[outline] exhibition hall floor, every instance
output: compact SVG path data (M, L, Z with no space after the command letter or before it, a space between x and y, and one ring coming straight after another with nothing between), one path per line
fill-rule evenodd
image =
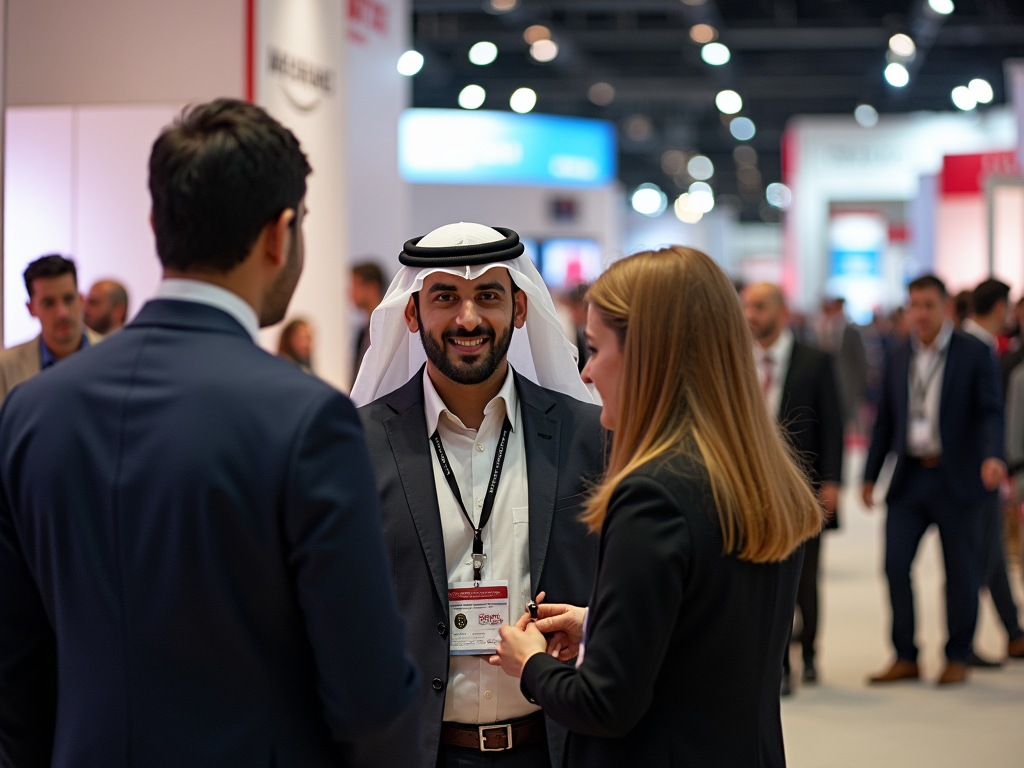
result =
M817 664L821 682L814 686L798 687L792 697L783 702L782 713L789 768L963 768L976 765L995 768L1024 766L1024 661L1013 661L997 671L973 671L967 684L939 690L933 683L942 670L945 629L941 551L934 529L927 534L915 564L914 577L918 640L922 655L922 681L879 687L865 685L867 676L883 669L892 659L888 638L890 613L882 564L884 511L878 508L869 514L859 500L858 484L848 481L859 477L864 456L859 452L848 462L841 531L826 534L822 554L822 601ZM982 598L977 648L987 658L1004 658L1007 639L987 595ZM1019 566L1010 573L1019 602L1024 595ZM800 675L799 649L793 646L794 679Z

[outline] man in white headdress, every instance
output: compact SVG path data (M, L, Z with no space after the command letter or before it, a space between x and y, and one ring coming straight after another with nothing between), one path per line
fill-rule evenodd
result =
M408 650L424 676L420 713L427 767L492 765L504 768L558 768L565 734L520 692L518 682L487 663L503 623L515 623L531 600L565 603L588 600L596 568L597 541L579 520L585 490L603 472L605 440L599 414L579 376L575 348L565 337L544 283L513 231L460 222L407 242L399 260L404 265L370 320L371 341L352 392L362 418L380 493L382 521L401 608L407 623ZM378 765L399 761L399 737L377 747Z

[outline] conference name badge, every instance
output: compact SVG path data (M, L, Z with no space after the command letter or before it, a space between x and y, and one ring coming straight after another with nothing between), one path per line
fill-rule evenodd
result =
M456 582L451 584L448 592L450 612L450 655L489 655L494 653L500 641L499 628L509 621L508 581Z

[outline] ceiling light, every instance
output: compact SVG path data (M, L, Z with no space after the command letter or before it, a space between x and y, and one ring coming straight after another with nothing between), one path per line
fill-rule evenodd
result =
M532 111L536 104L537 100L537 93L532 89L523 87L518 89L511 95L509 104L513 111L519 113L524 114Z
M667 206L667 195L656 185L647 183L639 186L634 192L631 198L631 203L634 210L646 216L655 217L663 213Z
M543 25L536 24L529 27L524 31L523 36L526 43L531 45L537 41L551 38L551 32L549 28Z
M979 104L988 104L994 99L994 93L992 87L987 80L976 78L969 81L968 88L971 93Z
M697 180L704 181L712 177L714 173L714 167L712 162L708 157L701 155L696 155L690 159L687 165L687 171L691 177Z
M478 85L473 84L463 88L458 97L458 102L459 106L465 109L476 109L483 105L486 98L486 93L485 89Z
M681 222L689 224L694 224L700 221L703 216L703 212L692 210L689 204L689 193L682 193L675 201L673 207L675 215Z
M762 179L761 174L756 167L750 165L740 166L737 172L738 181L745 187L760 187Z
M607 106L615 99L615 90L613 86L604 82L599 82L592 85L588 90L588 97L591 102L599 106Z
M418 73L422 68L424 61L422 54L414 50L409 50L402 54L399 59L397 65L397 71L404 76L412 76Z
M704 61L711 65L718 66L726 64L731 59L731 54L729 48L722 43L712 42L702 47L701 52L701 56Z
M909 82L909 74L905 66L899 63L891 63L884 69L884 76L886 80L891 86L899 88L905 87Z
M490 7L494 13L506 13L515 9L518 4L518 0L490 0Z
M733 151L733 155L735 162L741 165L755 165L757 162L757 153L755 149L747 145L739 145Z
M892 52L900 57L907 58L914 56L916 49L915 43L908 35L900 33L892 36L889 40L889 47Z
M689 209L697 212L706 213L710 211L714 208L714 195L711 186L704 182L699 181L691 184L688 190L688 199L687 204Z
M724 90L719 92L716 96L715 102L718 109L725 114L736 114L743 108L743 102L741 97L736 91L730 90Z
M650 118L642 114L636 114L627 118L624 124L625 132L628 138L633 141L639 143L645 142L652 138L654 132L654 128Z
M933 11L941 15L946 15L951 14L954 10L954 3L950 0L928 0L928 4Z
M558 55L558 46L553 40L547 39L540 39L531 44L530 51L531 56L537 61L544 63L552 61Z
M791 205L793 197L790 188L784 184L776 182L768 185L766 189L766 199L771 206L780 209L786 209Z
M731 134L738 140L745 141L753 138L756 132L756 127L752 120L746 117L737 117L730 122L729 126Z
M854 117L858 124L866 128L870 128L876 125L879 118L877 110L872 106L868 104L859 104L854 111Z
M703 23L692 26L690 30L690 38L697 43L704 44L712 42L716 40L718 36L718 31L712 26L708 24Z
M707 0L682 0L683 3L690 6L699 6L704 4Z
M957 108L963 111L969 111L974 109L978 103L976 98L967 86L957 86L952 90L951 97L953 102Z
M468 55L469 61L474 64L480 66L488 65L496 59L498 52L497 46L494 43L486 41L482 41L473 45L470 49Z

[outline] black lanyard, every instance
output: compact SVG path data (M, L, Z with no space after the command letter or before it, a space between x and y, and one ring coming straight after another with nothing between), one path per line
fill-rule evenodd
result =
M475 526L465 507L459 486L445 451L438 430L434 432L430 439L438 458L441 469L456 500L464 516L474 531L472 560L474 571L474 581L481 580L481 571L486 559L483 550L482 532L491 515L501 474L509 437L512 431L512 426L506 414L496 450L491 474L481 511L479 525Z
M913 362L911 380L911 411L914 418L925 417L925 404L928 390L938 371L944 362L949 348L949 343L937 354L936 359L926 377L922 381L919 373L918 358L916 354Z

